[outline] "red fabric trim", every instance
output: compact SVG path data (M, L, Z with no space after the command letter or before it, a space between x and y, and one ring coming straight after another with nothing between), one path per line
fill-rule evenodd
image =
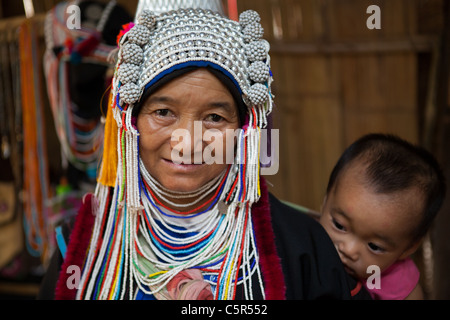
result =
M351 296L353 297L357 294L358 294L362 287L362 283L359 281L358 281L355 288L351 290Z
M74 300L77 292L76 288L70 290L67 285L67 280L74 274L65 272L71 266L78 266L80 269L80 276L88 248L95 219L94 215L92 213L92 203L93 195L89 194L84 197L83 204L80 209L76 218L74 226L70 236L65 259L64 259L56 286L55 293L55 300ZM68 282L73 284L73 281Z
M286 300L286 290L284 278L281 265L281 261L276 250L275 241L275 237L271 222L271 213L268 192L265 180L261 176L261 195L260 199L252 208L252 217L255 234L255 240L257 245L260 261L260 265L264 283L265 289L266 300Z

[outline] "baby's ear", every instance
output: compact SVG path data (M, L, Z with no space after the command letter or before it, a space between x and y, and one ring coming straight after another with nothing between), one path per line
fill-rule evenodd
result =
M405 259L406 258L410 256L415 252L416 252L420 245L422 244L423 238L421 238L415 242L407 249L404 252L400 257L399 260Z

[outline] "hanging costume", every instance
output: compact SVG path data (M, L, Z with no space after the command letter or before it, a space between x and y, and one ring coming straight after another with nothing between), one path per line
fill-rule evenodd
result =
M120 34L118 57L112 88L112 97L106 125L104 155L95 195L88 195L73 227L55 293L56 299L271 299L317 299L322 298L349 299L355 282L347 275L329 238L317 222L280 202L268 193L264 180L260 178L260 164L261 130L266 128L273 105L271 89L272 78L268 42L262 39L263 33L258 13L250 10L241 14L239 22L232 21L213 11L201 9L180 9L158 14L145 10ZM192 68L208 68L230 89L240 110L242 127L237 137L235 160L224 173L197 191L186 193L168 191L154 179L141 162L139 154L139 133L136 127L136 117L145 98L159 86ZM64 271L71 266L77 266L83 271L77 291L67 286L70 274ZM182 206L171 202L167 198L195 198L189 205L198 207L188 212ZM55 288L55 282L49 274L48 288ZM58 260L52 266L58 270ZM163 203L171 203L171 209ZM40 297L52 297L44 293Z
M54 228L67 217L77 214L83 194L94 190L96 173L102 153L104 126L101 122L102 113L108 104L102 109L102 96L109 85L107 72L111 67L108 62L108 56L116 47L115 37L110 36L119 32L123 23L131 19L127 12L114 1L107 2L87 1L76 1L60 2L46 14L44 29L46 47L42 65L36 56L39 52L38 41L32 39L38 35L37 27L32 19L26 20L21 30L23 47L22 68L23 103L25 107L35 109L24 113L25 145L25 189L26 193L24 226L27 236L27 249L34 256L40 256L46 266L55 246L54 240L59 228ZM41 66L44 72L46 87L56 133L61 150L61 165L63 172L57 181L51 181L49 174L45 136L44 114L42 114L41 79L40 74ZM29 49L33 49L34 55L30 55ZM53 169L59 170L59 165Z
M110 1L106 4L96 1L69 1L60 3L47 13L45 21L45 33L46 49L43 60L49 100L55 125L56 132L61 146L63 167L66 171L68 183L75 189L89 192L93 190L91 184L95 181L97 170L102 154L102 148L104 133L104 126L101 122L101 115L105 114L107 103L102 103L102 98L110 83L108 56L116 47L115 37L110 34L117 34L123 24L129 21L130 17L122 7L116 5L116 1ZM84 188L82 182L90 185Z

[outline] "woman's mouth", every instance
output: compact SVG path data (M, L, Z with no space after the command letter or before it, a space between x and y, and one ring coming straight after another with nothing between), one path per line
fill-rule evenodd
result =
M178 170L186 172L196 170L202 167L202 166L206 164L203 162L199 164L193 163L186 163L188 164L182 163L174 162L170 160L164 159L163 160L167 165L176 170Z

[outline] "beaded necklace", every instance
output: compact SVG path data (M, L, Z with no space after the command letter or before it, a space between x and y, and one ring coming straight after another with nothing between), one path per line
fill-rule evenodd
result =
M237 170L231 165L223 174L206 185L209 190L204 187L191 193L175 193L175 197L187 198L193 195L214 193L212 197L193 210L182 212L173 210L163 204L154 194L161 194L173 196L170 191L160 186L140 162L142 201L143 209L137 214L118 204L110 208L117 213L112 218L102 217L102 222L94 232L93 239L102 234L105 241L102 242L99 257L94 265L95 256L88 256L82 280L86 280L88 272L91 279L96 279L79 291L79 298L114 299L123 299L128 290L128 298L132 299L137 287L146 294L150 294L162 299L167 299L166 285L180 271L191 268L199 269L204 272L204 276L215 290L215 299L233 299L237 284L244 283L246 297L251 298L251 275L258 271L261 287L262 283L260 275L256 248L252 230L249 206L225 205L225 186L238 178ZM186 205L192 206L197 203L198 198ZM243 276L238 279L239 269ZM113 197L117 197L119 192L114 192ZM128 286L125 285L128 277ZM99 213L98 219L103 215Z

